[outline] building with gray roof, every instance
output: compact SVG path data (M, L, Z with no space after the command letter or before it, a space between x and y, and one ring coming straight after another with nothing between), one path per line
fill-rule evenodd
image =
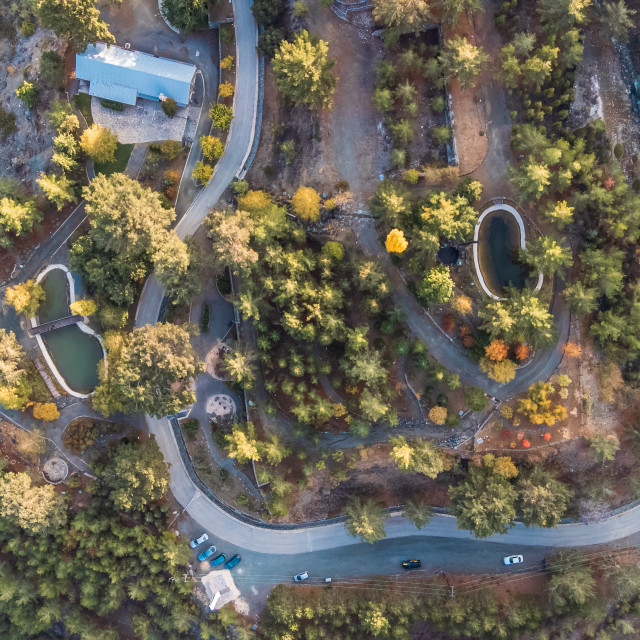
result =
M138 97L158 101L162 96L173 98L179 106L188 106L192 92L196 70L194 65L102 43L88 46L85 52L76 54L76 78L89 81L89 95L134 106Z

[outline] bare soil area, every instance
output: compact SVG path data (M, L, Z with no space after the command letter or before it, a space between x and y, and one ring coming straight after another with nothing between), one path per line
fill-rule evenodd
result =
M380 40L371 35L371 29L367 24L353 25L340 20L328 9L322 8L316 0L310 0L307 21L309 31L329 42L329 55L337 60L333 73L338 77L333 110L315 115L303 108L292 109L280 102L281 98L275 85L270 63L266 63L263 121L259 150L247 178L252 185L272 190L293 191L301 184L314 187L321 192L331 192L338 181L347 181L351 192L362 202L368 200L375 190L379 175L387 167L388 147L384 140L382 120L372 107L371 98L375 80L375 65L381 57L382 47ZM296 159L288 166L279 147L286 140L294 140Z

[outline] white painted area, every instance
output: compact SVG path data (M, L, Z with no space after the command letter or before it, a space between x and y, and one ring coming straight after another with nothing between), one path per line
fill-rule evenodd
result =
M499 297L490 291L486 284L479 264L478 251L479 230L483 222L487 215L495 211L504 211L510 213L514 217L518 224L520 232L520 241L521 249L526 249L526 234L523 220L519 212L513 206L503 203L499 203L491 206L481 214L475 227L474 234L473 255L476 273L481 286L485 294L496 300L505 300L505 298ZM543 274L539 273L535 292L541 289L543 281Z
M35 338L46 362L58 382L67 393L71 396L84 399L88 398L93 394L82 394L71 389L62 375L61 375L47 349L42 337L38 334ZM59 264L48 265L35 279L38 283L50 272L56 269L62 270L66 275L69 288L69 305L75 302L75 284L71 273L65 265ZM106 361L106 352L100 336L83 321L75 323L79 329L97 339L103 351L103 357ZM29 319L32 328L38 325L37 319L33 317Z

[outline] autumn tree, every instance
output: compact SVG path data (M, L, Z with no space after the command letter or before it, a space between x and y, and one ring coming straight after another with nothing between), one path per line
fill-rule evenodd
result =
M303 30L297 34L292 42L283 40L275 54L272 61L276 84L284 96L295 106L306 105L314 109L331 108L336 81L335 77L331 71L336 62L328 56L329 47L327 42L311 36L307 31Z
M512 360L508 359L500 361L493 361L487 358L482 358L479 364L480 369L487 374L489 378L502 384L505 384L513 379L516 373L516 365Z
M522 414L527 416L531 420L533 424L545 424L552 427L556 422L567 418L567 412L565 407L559 404L553 405L552 397L555 391L554 386L549 382L540 381L530 386L525 397L518 400L517 411Z
M291 202L294 213L304 220L316 221L319 217L320 213L320 196L313 188L300 186L292 197Z
M60 414L55 403L36 403L33 408L33 417L38 420L47 421L53 421L59 418Z
M429 0L375 0L373 14L375 20L398 33L404 33L410 31L418 33L426 26L433 23L432 4Z
M461 315L465 316L470 315L473 311L473 306L471 298L463 294L458 294L450 301L452 309Z
M201 270L203 266L203 255L194 238L189 238L184 242L173 232L168 232L161 243L155 247L155 251L153 256L156 276L163 286L166 297L175 305L188 305L200 292L202 288Z
M460 36L457 36L447 41L440 57L446 74L458 78L462 89L474 86L478 74L482 66L488 62L489 57L481 48L474 45L465 38Z
M224 145L220 139L214 136L208 135L200 137L200 141L203 154L206 158L213 162L217 161L222 155L224 151Z
M39 16L44 26L53 30L57 36L66 38L74 49L79 52L84 52L88 44L99 42L104 42L108 44L115 44L115 39L110 32L107 24L101 19L99 11L94 0L42 0L39 5Z
M498 362L505 360L507 358L509 350L507 344L502 340L498 339L492 341L485 349L485 353L486 357L493 361Z
M46 297L45 291L41 285L34 280L30 280L7 288L5 294L5 302L11 306L20 314L24 314L28 317L35 317L39 307Z
M46 174L41 172L36 182L42 190L46 198L55 205L59 212L68 202L77 202L77 196L74 189L75 183L64 175Z
M107 164L113 162L115 158L115 152L117 147L118 141L117 135L109 129L98 124L93 124L81 134L80 145L82 149L91 159L100 164Z
M429 419L435 424L440 426L445 424L447 416L447 408L439 406L433 406L429 411L428 415Z
M449 494L451 501L451 513L456 517L458 528L470 530L477 538L488 537L495 533L505 534L512 525L516 515L515 504L517 493L513 486L503 477L495 474L488 474L485 470L475 467L471 467L466 479L449 489Z
M390 455L397 466L402 470L412 472L421 473L431 478L435 478L443 471L451 467L450 465L438 448L425 439L420 438L408 441L404 436L399 436L390 438L390 442L393 446Z
M258 254L250 245L252 234L254 230L254 223L249 213L239 209L234 214L228 214L223 211L212 210L204 221L204 225L213 244L213 255L216 266L228 266L237 274L249 268L258 261Z
M571 494L565 485L556 479L552 473L540 467L535 467L532 471L519 479L516 487L518 491L518 503L523 522L526 526L555 527L559 524L564 516Z
M97 310L97 306L96 302L90 299L80 299L70 304L70 309L73 314L81 315L87 317L93 315Z
M213 167L205 162L198 161L192 173L192 177L196 180L200 181L202 184L206 185L213 176Z
M346 518L345 527L349 536L360 539L365 542L373 543L386 537L385 527L384 523L387 517L385 511L371 499L364 501L357 498L351 498L345 509Z
M525 199L537 200L547 192L551 183L551 172L548 166L531 159L529 159L518 168L509 167L509 178L517 187L522 198Z
M259 461L261 457L260 450L260 444L257 440L253 423L250 422L245 425L234 424L231 434L225 435L227 454L229 457L234 458L243 464L253 461Z
M389 253L401 253L405 251L408 246L408 242L405 237L404 231L394 228L388 234L385 241L385 247Z
M131 334L124 336L114 336L107 344L107 362L100 365L100 382L93 396L93 406L106 416L118 410L127 413L145 413L158 417L176 413L196 400L191 383L204 369L189 341L195 329L191 325L181 326L163 323L136 328Z
M21 366L25 353L13 332L7 332L4 328L0 328L0 386L14 386L24 377L26 372Z
M141 443L136 442L124 443L119 444L111 454L109 462L103 470L103 478L109 489L109 497L116 508L128 511L141 511L151 502L161 499L168 490L170 477L167 465L153 435Z
M525 250L521 252L521 257L524 262L532 267L534 273L540 272L549 277L554 275L558 271L563 271L571 266L573 262L570 248L561 245L550 236L542 236L532 241L527 242Z
M2 190L2 185L0 185L0 248L9 249L13 246L13 242L14 238L22 236L32 231L35 224L42 220L42 214L36 206L34 199L28 199L20 196L14 197L3 197Z
M28 533L41 535L51 532L65 524L66 520L66 512L62 496L56 493L53 486L48 484L41 486L32 485L31 477L26 473L5 473L0 478L0 517L7 520Z
M560 231L573 222L574 207L568 205L566 201L560 201L558 202L550 202L545 209L544 214L545 218L555 226Z

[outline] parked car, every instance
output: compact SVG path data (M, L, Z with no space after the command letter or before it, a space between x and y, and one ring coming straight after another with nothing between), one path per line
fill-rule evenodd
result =
M224 554L220 554L215 558L210 561L210 563L211 567L215 567L219 565L225 561L226 560L226 556Z
M199 554L198 555L198 560L203 561L210 557L211 556L216 552L216 548L215 546L211 546Z
M306 570L298 574L293 577L293 580L297 582L301 582L306 580L309 578L309 574Z
M208 536L205 532L201 536L195 539L191 540L189 544L190 544L191 548L195 548L199 546L208 540Z
M421 567L421 561L417 559L413 559L411 560L406 560L402 562L402 567L405 569L416 569Z
M237 554L236 553L229 561L225 563L224 567L227 569L231 569L237 565L241 560L241 557Z
M508 556L503 558L503 564L506 565L513 565L523 563L524 559L522 555L511 555L513 556Z

